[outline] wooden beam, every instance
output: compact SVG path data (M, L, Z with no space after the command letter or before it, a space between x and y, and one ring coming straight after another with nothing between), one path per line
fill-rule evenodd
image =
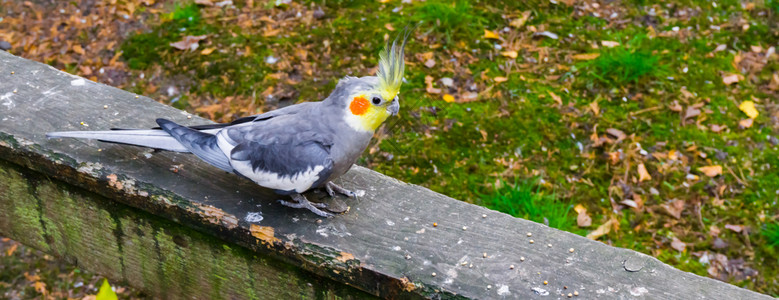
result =
M347 188L366 190L366 195L358 200L338 198L331 200L351 206L348 213L324 220L305 210L287 208L278 204L276 195L234 175L224 173L190 155L149 151L136 147L70 139L46 140L45 132L67 130L99 130L117 127L146 128L155 126L154 119L161 116L185 124L202 124L208 121L139 96L52 69L0 51L0 158L20 166L25 172L33 171L101 196L107 212L106 221L94 223L86 196L69 213L80 214L86 227L109 226L104 236L132 233L137 227L145 235L158 235L150 224L179 224L184 228L178 236L184 239L218 238L232 249L245 247L253 259L280 267L274 274L288 274L300 283L310 274L384 298L557 298L577 290L580 297L689 299L693 298L754 299L769 297L717 281L680 271L649 256L629 250L612 247L579 236L446 197L419 186L410 185L357 166L339 180ZM17 198L25 209L0 222L0 232L39 248L66 257L72 252L53 249L47 221L36 220L45 206L36 195L12 194L1 190L4 212L17 208ZM131 262L122 258L107 242L103 264L116 264L117 260L125 266L122 277L133 285L153 292L166 278L139 281L128 272L127 265L198 265L203 258L175 243L175 234L170 234L171 243L162 243L176 255L155 258L139 255ZM120 204L148 212L118 223L109 213ZM68 195L57 192L60 183L43 192L59 199ZM77 261L95 270L105 272L98 262ZM226 262L210 264L201 271L209 274ZM64 235L57 239L64 245L79 238ZM273 285L285 286L287 279L268 280ZM308 198L325 198L322 192L311 192ZM244 262L239 268L247 269L251 262ZM100 247L92 247L81 252L88 253ZM210 293L193 296L207 298Z

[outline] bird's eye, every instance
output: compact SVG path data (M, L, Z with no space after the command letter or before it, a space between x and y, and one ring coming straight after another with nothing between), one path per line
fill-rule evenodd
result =
M379 97L375 97L372 99L372 103L376 105L380 104L381 103L381 99Z

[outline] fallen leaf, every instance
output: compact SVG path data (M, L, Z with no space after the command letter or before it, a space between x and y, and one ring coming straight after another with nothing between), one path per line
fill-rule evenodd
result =
M721 44L717 46L712 52L718 52L723 51L727 49L727 45L725 44Z
M208 55L212 53L216 48L214 47L210 47L212 48L207 48L202 50L200 53L202 55Z
M582 54L576 54L571 57L575 60L591 60L599 57L600 55L600 53L584 53Z
M517 58L518 56L518 55L517 51L509 50L511 51L505 51L501 52L501 55L512 58Z
M558 105L562 105L562 101L561 97L557 95L551 91L548 91L549 94Z
M34 289L39 293L45 296L47 294L46 283L45 283L41 281L35 281L33 284ZM105 300L112 299L110 298L105 298ZM41 297L44 298L46 297ZM112 298L115 299L117 298Z
M392 25L391 23L387 23L383 26L388 30L391 31L395 31L395 29Z
M533 11L528 10L528 11L523 12L520 18L515 19L511 21L509 25L516 28L521 28L526 22L530 16L532 12Z
M669 215L677 219L681 219L681 214L684 209L685 204L683 200L675 200L668 203L664 203L666 204L661 205Z
M626 134L622 131L618 129L614 128L609 128L608 130L607 128L607 133L617 138L617 141L615 142L618 142L626 138Z
M675 237L674 236L671 243L671 247L674 249L675 249L680 252L684 252L686 248L686 244L677 238Z
M443 96L443 100L446 102L451 103L455 101L455 99L453 95L449 94L444 94Z
M18 244L17 243L13 243L10 247L6 249L6 256L11 256L17 250L18 246Z
M738 74L727 74L722 77L722 79L724 84L729 85L739 82L742 78L743 80L743 76Z
M739 124L742 128L748 128L752 127L754 119L748 118L740 121Z
M587 238L592 240L596 240L600 237L609 233L611 230L614 224L617 222L616 219L610 219L610 220L601 225L595 230L586 235Z
M73 46L73 51L77 53L78 54L83 55L85 54L85 50L83 49L81 45L75 44L77 45Z
M713 132L718 133L725 129L727 129L727 125L724 125L712 124L710 127L712 131Z
M742 232L745 228L745 226L743 225L738 225L726 224L725 227L727 229L729 229L735 232L739 232L738 233Z
M587 209L580 204L577 204L574 208L578 215L577 216L577 226L582 227L587 227L591 226L592 221L591 217L587 214Z
M715 177L722 174L723 168L722 170L722 166L718 165L712 165L710 166L706 166L697 168L697 170L709 177Z
M599 114L599 105L597 99L589 104L589 106L595 116L598 116Z
M170 46L180 50L188 50L193 51L197 49L199 45L199 42L207 37L206 35L194 36L188 35L178 42L170 43Z
M499 83L504 82L508 80L508 78L499 76L494 78L493 78L496 83Z
M199 5L209 6L213 6L213 2L210 0L195 0L195 3Z
M642 182L647 181L652 179L651 175L648 172L644 164L642 163L641 162L638 166L639 180L639 182Z
M620 45L620 43L615 41L601 41L601 45L608 48L612 48Z
M739 105L739 109L752 119L755 119L759 114L757 110L753 101L744 101Z
M424 65L428 68L432 68L434 67L436 63L434 59L431 58L426 61L425 61Z
M433 88L433 84L434 78L432 77L433 76L427 75L425 77L426 88L426 92L432 94L439 94L443 91L439 88Z
M492 31L485 29L484 30L484 38L489 39L500 39L500 36L496 33Z
M701 110L692 106L689 106L685 112L684 120L695 117L701 114Z

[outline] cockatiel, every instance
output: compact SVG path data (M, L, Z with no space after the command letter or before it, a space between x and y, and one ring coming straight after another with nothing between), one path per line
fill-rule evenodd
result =
M156 119L159 128L150 130L136 129L124 130L51 132L46 135L50 138L66 137L95 139L107 142L120 143L178 152L189 152L210 164L225 171L235 173L279 194L291 196L294 201L278 200L281 204L296 208L305 208L323 217L329 217L334 214L324 211L326 204L309 202L302 194L310 189L324 187L331 196L336 192L355 198L357 193L338 186L331 181L347 172L367 147L375 131L389 116L398 114L399 108L399 93L404 70L404 49L411 30L406 30L400 43L400 35L380 53L379 66L376 76L356 77L345 77L339 81L333 92L323 101L300 103L254 116L241 118L230 123L185 127L165 119Z

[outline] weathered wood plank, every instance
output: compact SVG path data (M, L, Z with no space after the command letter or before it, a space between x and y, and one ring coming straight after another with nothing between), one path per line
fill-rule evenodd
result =
M332 298L363 299L373 297L358 290L293 267L278 260L265 258L249 250L163 219L47 177L0 159L0 192L0 233L61 257L86 269L98 272L116 281L142 288L151 294L164 299L263 299Z
M224 173L199 161L193 156L171 153L152 153L140 148L69 139L45 140L45 132L57 130L93 130L117 127L152 127L157 116L188 124L208 122L195 116L188 120L186 113L113 88L91 82L0 52L0 111L0 158L7 160L131 206L248 248L262 256L278 259L288 264L383 297L478 298L559 298L562 292L578 291L582 297L631 298L639 296L668 299L721 298L742 299L766 296L710 279L679 271L651 257L629 250L612 247L571 234L449 198L420 187L407 184L357 166L340 179L345 187L365 189L368 195L359 200L345 200L352 208L347 214L323 220L304 210L290 209L276 204L277 196L233 175ZM532 232L535 243L530 244L526 232ZM167 171L177 165L179 172ZM308 197L322 197L321 192Z

